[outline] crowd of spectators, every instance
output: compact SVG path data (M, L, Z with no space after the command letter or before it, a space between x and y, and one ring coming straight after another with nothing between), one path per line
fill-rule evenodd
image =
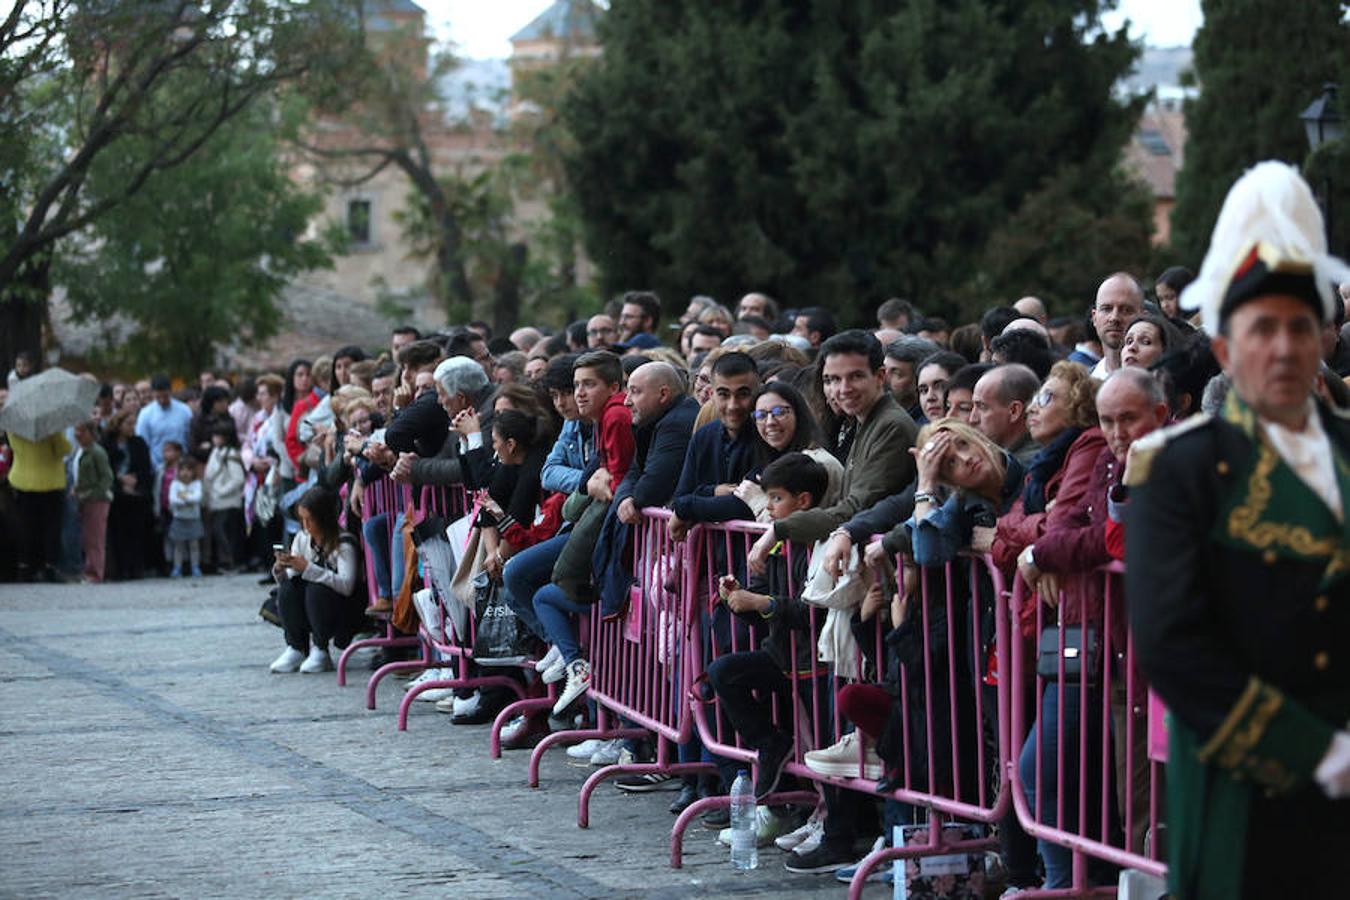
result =
M478 497L481 566L537 642L537 678L560 685L553 721L584 713L591 672L577 628L581 613L619 613L632 583L622 555L644 507L669 508L668 534L678 542L697 524L754 519L769 526L740 566L729 559L716 586L731 619L709 629L762 629L759 651L721 655L706 675L746 746L759 751L757 798L774 790L797 737L775 729L754 695L788 690L804 661L792 658L788 634L812 627L788 584L802 585L804 572L788 573L784 547L818 548L830 573L902 553L920 567L945 563L966 547L988 552L1010 581L1018 574L1045 604L1073 594L1075 616L1103 615L1090 573L1111 559L1122 538L1109 512L1128 500L1122 484L1133 442L1160 427L1215 408L1226 388L1208 342L1178 304L1190 273L1170 268L1147 287L1125 272L1105 276L1087 314L1052 318L1036 296L993 307L956 328L897 298L879 305L874 327L843 330L826 308L787 309L763 293L745 294L733 311L710 297L696 295L672 324L655 294L630 291L590 318L557 331L527 326L501 337L479 321L435 335L399 327L385 348L343 347L272 373L229 379L211 371L176 391L167 376L103 385L89 420L39 446L11 439L1 459L6 579L119 579L255 571L278 586L268 613L283 628L284 648L272 672L326 672L338 650L415 588L419 573L402 512L369 516L363 495L377 482L466 487ZM851 685L838 697L848 734L818 736L806 763L824 775L845 773L861 752L877 779L897 770L903 715L898 686L915 620L908 570L893 597L871 590L854 617L885 622L890 658L875 669L889 686ZM827 872L855 863L878 818L863 795L827 790L824 812L804 822L791 810L762 808L756 819L761 841L782 838L791 872ZM1095 770L1067 783L1036 785L1057 733L1076 743L1079 724L1102 715L1049 687L1021 747L1023 778L1052 811L1058 786L1104 801ZM1011 814L999 832L1009 887L1064 887L1070 878L1068 850L1027 838ZM1340 320L1325 330L1318 395L1332 406L1350 406L1350 330L1344 326L1345 284ZM638 776L618 783L626 791L678 790L671 811L727 789L736 767L723 765L723 777ZM491 691L423 693L460 723L487 722L505 700ZM641 743L596 740L568 750L583 765L642 757ZM542 720L510 722L505 740L522 744L549 724ZM38 367L26 354L10 375L10 386ZM374 590L368 596L361 553L370 554ZM720 762L693 745L680 758ZM1034 638L1034 606L1020 629ZM718 809L705 824L726 827Z

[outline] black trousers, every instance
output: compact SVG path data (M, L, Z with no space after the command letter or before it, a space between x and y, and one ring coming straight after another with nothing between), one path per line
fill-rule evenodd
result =
M147 545L154 537L150 498L134 494L116 493L110 509L107 531L109 548L111 552L109 576L116 579L137 579L142 577L145 568Z
M59 563L65 502L64 490L33 492L14 489L14 495L23 541L23 554L20 561L35 573Z
M211 561L222 567L231 567L241 560L245 535L245 523L242 507L210 511L208 517L211 540Z
M316 645L327 647L331 640L336 646L345 647L362 624L364 612L360 601L350 596L345 597L325 586L297 577L280 582L278 592L278 606L287 645L307 653L312 638Z

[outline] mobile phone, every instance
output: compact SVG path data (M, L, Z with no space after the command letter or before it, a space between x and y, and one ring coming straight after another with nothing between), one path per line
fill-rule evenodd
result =
M277 543L279 544L273 544L272 547L274 554L280 554L286 552L286 545Z

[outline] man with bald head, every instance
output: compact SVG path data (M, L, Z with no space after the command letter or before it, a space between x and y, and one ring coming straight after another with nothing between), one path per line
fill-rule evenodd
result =
M625 403L632 415L636 446L633 465L615 493L617 516L623 523L631 525L639 521L641 509L648 506L664 506L671 498L682 467L700 405L687 393L683 374L669 363L654 361L640 365L628 378Z
M1025 467L1041 448L1031 437L1027 429L1027 410L1031 400L1040 387L1040 381L1031 369L1021 364L1011 363L997 366L980 377L972 392L972 411L968 422L995 443L1009 452Z
M1026 296L1019 299L1013 306L1022 316L1032 319L1043 325L1047 322L1048 314L1043 301L1034 296Z
M607 348L616 343L619 337L618 329L612 317L604 314L598 314L593 316L588 320L586 329L587 347L591 349L600 349Z
M1091 315L1093 325L1103 346L1103 356L1091 373L1094 378L1102 380L1121 367L1121 355L1125 334L1129 327L1142 313L1144 300L1143 290L1135 279L1127 273L1117 272L1106 278L1098 289Z

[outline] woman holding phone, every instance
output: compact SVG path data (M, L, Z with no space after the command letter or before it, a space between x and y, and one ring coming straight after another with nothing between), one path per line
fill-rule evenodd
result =
M269 668L273 673L315 673L333 670L333 663L329 651L330 640L335 649L345 647L363 622L362 600L355 596L360 569L358 539L340 529L338 496L324 487L315 487L306 492L295 506L301 526L288 550L282 545L273 545L276 558L272 572L278 583L278 606L287 647Z

